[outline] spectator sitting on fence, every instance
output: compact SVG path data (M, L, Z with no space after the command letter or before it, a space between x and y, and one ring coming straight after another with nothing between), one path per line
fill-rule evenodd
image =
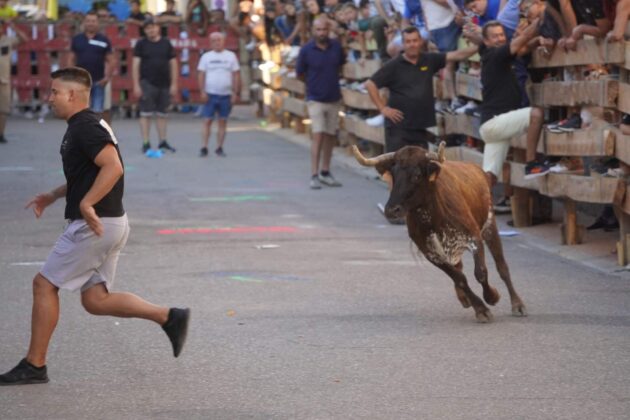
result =
M8 143L4 134L8 115L11 113L11 99L12 95L11 78L11 56L12 49L20 43L29 39L27 35L10 21L4 21L0 20L0 143ZM17 36L10 36L6 33L8 28L11 28Z
M430 35L431 42L436 45L440 52L447 52L456 50L458 45L458 40L461 33L461 27L457 23L455 19L458 10L453 0L422 0L423 11L426 17L426 22Z
M176 24L182 22L182 18L181 14L176 9L176 5L175 0L166 0L166 10L158 15L156 18L156 22L163 24L167 23L168 24Z
M300 31L300 26L298 23L295 6L291 0L284 0L283 5L283 14L279 16L275 19L274 23L285 45L292 46L300 46L300 41L299 33Z
M572 0L570 4L565 7L563 14L568 24L571 34L570 36L561 40L559 44L569 50L575 50L577 47L577 41L588 35L597 38L604 38L612 28L612 24L613 20L606 15L604 7L604 1L600 0Z
M152 20L148 20L144 25L146 36L137 42L134 48L134 53L132 73L134 95L139 99L141 133L143 141L142 150L145 154L151 149L150 140L150 122L149 117L155 117L159 140L158 148L163 151L176 151L167 141L167 112L172 100L176 100L178 94L177 85L178 67L174 48L168 39L161 37L159 25Z
M130 2L131 6L131 11L127 22L135 25L142 26L147 18L147 14L141 11L141 6L139 0L133 0Z
M374 58L388 58L387 51L387 39L385 29L387 25L387 21L377 14L373 16L373 4L368 0L361 0L360 4L359 13L358 28L364 35L366 46L366 50L372 52L377 51L379 57Z
M185 21L189 26L191 31L195 31L198 35L205 36L207 33L209 22L209 12L206 6L202 0L192 0L188 3L186 17Z
M537 19L508 43L503 27L498 21L491 21L485 24L482 31L482 40L476 39L476 33L464 33L478 42L482 42L480 52L482 63L481 79L482 85L482 94L480 135L485 144L483 156L483 169L487 174L489 185L494 186L502 172L504 162L510 147L510 141L513 137L526 132L530 120L531 108L527 107L521 108L521 93L512 65L518 54L522 54L522 48L528 44L537 34L537 29L540 19Z
M276 16L277 18L275 4L271 2L267 2L265 5L264 22L265 41L268 47L273 47L282 42L282 37L278 29L275 24Z
M313 140L311 150L311 170L310 189L321 189L321 183L330 186L342 186L330 173L330 163L338 129L341 94L339 84L339 75L345 60L342 48L338 41L329 38L329 20L324 16L315 20L313 24L313 39L304 45L301 49L297 60L296 71L298 77L305 79L308 113L312 123Z
M522 13L531 24L535 19L540 19L540 24L538 30L539 35L532 40L526 48L530 51L545 56L549 56L560 38L569 34L559 11L548 2L537 0L530 0L524 2L521 6ZM550 167L546 163L536 159L536 153L544 122L544 108L532 105L529 126L527 130L525 179L531 179L548 174ZM558 71L554 69L550 70L529 68L530 80L534 83L542 83L545 77Z
M342 13L343 22L347 28L345 40L345 44L348 51L348 61L353 62L367 58L367 51L364 33L360 31L358 23L359 11L357 7L352 3L345 3L342 7L343 15Z
M11 20L17 18L18 14L16 10L14 9L8 4L8 0L0 0L0 19L5 20Z
M615 8L614 26L612 30L607 34L607 40L610 42L618 42L623 40L624 36L630 16L630 0L617 0Z
M205 158L208 154L208 146L213 119L218 118L217 147L214 154L221 157L227 156L223 149L229 115L233 106L237 101L240 94L241 85L240 78L240 67L236 55L232 52L225 49L225 35L215 31L210 36L212 50L203 54L199 61L198 68L198 81L202 100L205 104L202 113L204 118L202 134L202 147L199 155Z
M114 57L110 40L103 34L99 32L99 19L96 12L88 12L83 21L83 32L72 37L69 65L83 68L89 72L93 82L90 93L90 109L100 115L109 123L111 119L110 114L104 115L105 90L106 86L111 80L115 65Z

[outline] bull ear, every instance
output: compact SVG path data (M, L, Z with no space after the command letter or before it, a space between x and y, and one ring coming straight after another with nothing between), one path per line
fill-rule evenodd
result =
M434 182L437 178L439 174L441 169L441 165L438 162L434 161L430 161L427 165L427 174L429 182Z
M390 171L387 171L382 174L381 175L382 180L386 182L388 186L389 191L391 191L393 188L393 178Z
M380 162L378 162L375 166L375 168L382 177L385 173L390 172L391 168L393 165L394 161L393 157L390 159L384 160ZM391 173L389 176L391 177Z

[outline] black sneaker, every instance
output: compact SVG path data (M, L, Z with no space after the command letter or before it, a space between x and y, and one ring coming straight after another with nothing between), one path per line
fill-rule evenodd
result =
M546 164L534 161L526 164L525 169L525 174L524 179L528 180L537 178L538 177L546 175L550 169Z
M506 214L511 212L511 206L510 199L506 197L505 196L502 200L493 205L493 209L496 214Z
M8 372L4 374L0 375L0 386L18 385L35 384L48 383L49 379L47 375L47 370L46 366L38 368L32 365L24 358L20 361L18 365Z
M170 308L167 322L162 327L166 333L170 340L173 348L174 356L178 357L182 349L186 339L190 316L190 309L188 308L183 309L177 308Z
M151 145L150 142L144 142L142 146L142 153L144 154L149 150L151 149Z
M164 140L159 143L158 148L163 151L169 151L173 153L176 152L176 149L171 146L166 140Z
M220 147L215 150L215 154L220 157L225 157L227 156L223 150L222 147Z
M582 120L579 114L575 113L565 122L559 125L558 124L558 129L563 132L571 132L580 129L582 124Z
M206 147L202 147L199 154L200 157L207 157L208 155L208 148Z
M3 136L5 135L0 135L0 143L7 143L7 141L5 137Z

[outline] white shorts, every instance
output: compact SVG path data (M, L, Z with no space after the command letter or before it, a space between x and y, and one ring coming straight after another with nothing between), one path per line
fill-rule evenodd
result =
M58 239L40 273L44 277L58 288L73 291L80 289L82 292L99 283L104 283L109 291L112 287L120 252L126 243L129 233L129 228L127 215L120 217L110 218L106 217L100 218L104 228L104 234L100 237L96 236L84 220L75 220L68 224L63 233Z
M314 133L325 133L334 136L336 136L339 125L339 112L341 106L339 102L334 102L328 103L313 101L308 101L307 105L309 117L311 120L311 131Z

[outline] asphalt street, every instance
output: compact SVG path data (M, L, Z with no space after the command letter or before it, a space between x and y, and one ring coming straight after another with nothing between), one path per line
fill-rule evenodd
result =
M477 324L472 309L463 309L456 299L451 280L416 253L403 226L388 226L375 204L388 198L383 184L338 165L332 170L344 187L309 190L309 153L304 147L287 141L252 120L232 121L225 149L227 157L198 158L200 121L189 116L177 116L170 123L169 141L179 150L158 160L141 155L137 120L115 120L114 125L126 166L125 206L131 222L131 236L119 262L115 289L134 292L157 304L192 307L192 325L181 358L173 358L168 340L159 327L147 321L90 316L82 309L78 293L61 292L61 317L49 351L49 384L0 388L0 419L612 419L630 418L630 275L609 275L538 249L521 236L502 238L515 286L528 307L528 318L512 318L506 289L489 261L490 280L503 297L493 309L494 323ZM11 369L25 354L30 332L31 282L64 226L62 203L56 203L38 220L23 206L33 195L64 183L58 150L65 127L64 121L9 120L8 144L0 146L0 371ZM481 294L472 272L472 260L468 254L463 265L472 288Z

